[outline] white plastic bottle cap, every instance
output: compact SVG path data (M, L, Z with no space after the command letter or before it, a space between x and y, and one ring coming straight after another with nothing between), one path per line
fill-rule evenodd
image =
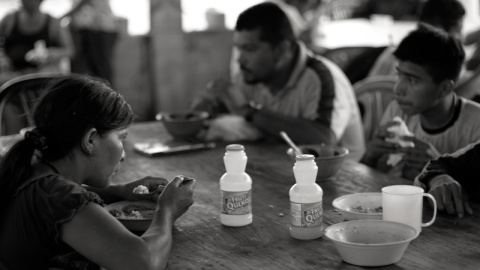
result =
M296 161L301 161L314 160L314 155L308 154L304 154L300 155L297 155L296 157Z
M231 144L227 146L226 145L226 150L229 151L242 151L244 150L244 146L239 144Z

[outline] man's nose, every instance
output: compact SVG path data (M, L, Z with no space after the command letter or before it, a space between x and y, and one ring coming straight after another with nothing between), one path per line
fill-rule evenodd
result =
M405 94L405 84L401 78L398 78L394 86L393 90L395 95L398 96L404 96Z

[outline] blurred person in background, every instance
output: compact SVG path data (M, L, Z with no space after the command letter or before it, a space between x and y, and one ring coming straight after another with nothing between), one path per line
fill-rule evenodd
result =
M353 12L352 17L355 18L370 18L370 16L376 14L380 14L391 15L394 20L416 20L422 6L424 0L366 0L363 4L359 5Z
M70 33L66 28L62 27L59 20L41 11L40 6L43 0L20 0L21 4L18 10L8 14L0 21L0 84L20 75L29 73L53 71L67 73L70 71L69 66L69 61L74 53L74 47Z
M76 53L72 61L72 72L93 75L104 79L112 83L113 75L113 54L118 35L117 17L113 13L108 0L73 0L72 5L72 9L65 14L62 18L70 18L70 23L69 25L72 32L74 41L76 48Z
M444 30L455 38L461 39L462 35L463 23L466 12L462 3L457 0L428 0L423 6L418 16L418 23L426 23ZM396 69L397 61L393 54L396 46L391 46L386 48L378 58L369 72L368 76L391 75L396 75Z
M341 69L332 62L322 57L313 55L295 35L287 15L274 3L266 2L253 6L240 14L235 28L234 43L239 52L237 60L241 70L232 80L220 79L212 81L207 87L191 104L192 109L205 110L217 117L211 122L206 139L231 140L255 140L267 135L272 138L280 138L279 131L284 131L298 144L338 144L350 149L349 157L358 160L363 154L365 147L362 124L358 107L352 86Z

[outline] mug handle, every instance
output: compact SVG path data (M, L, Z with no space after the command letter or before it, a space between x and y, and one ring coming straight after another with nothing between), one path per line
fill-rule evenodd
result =
M430 221L426 223L422 223L421 225L422 227L426 227L432 225L436 218L437 210L436 200L435 199L431 194L427 193L423 193L423 196L428 198L432 200L434 205L434 211L432 219Z

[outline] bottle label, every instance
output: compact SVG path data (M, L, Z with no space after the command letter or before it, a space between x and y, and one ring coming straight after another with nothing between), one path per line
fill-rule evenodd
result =
M221 213L229 215L242 215L251 214L252 210L251 195L251 190L246 191L238 192L221 191L221 196L222 204Z
M309 228L322 226L323 214L322 201L318 202L312 203L299 203L291 202L291 225L295 227Z

